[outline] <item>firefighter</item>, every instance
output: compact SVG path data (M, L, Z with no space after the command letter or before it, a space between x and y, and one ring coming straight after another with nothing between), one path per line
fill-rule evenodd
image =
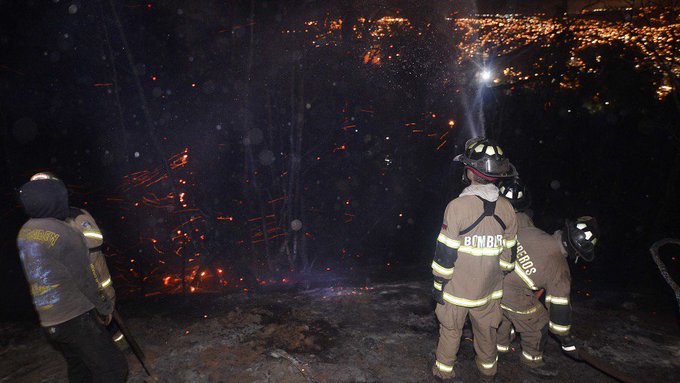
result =
M571 311L570 298L571 278L567 259L576 262L580 259L591 262L594 257L594 248L601 236L595 219L586 215L574 220L567 220L563 228L551 235L531 226L519 227L518 232L517 257L514 272L506 276L503 283L504 294L501 303L503 310L503 320L498 331L497 347L499 352L504 353L508 351L514 335L513 329L518 332L521 338L522 353L520 359L523 365L535 374L545 376L556 376L557 371L546 366L542 355L550 332L557 338L566 355L578 360L577 341L570 335L571 323ZM545 308L539 299L541 289L545 290Z
M75 229L81 232L85 238L89 251L90 262L94 268L94 272L100 293L111 302L115 310L115 291L105 257L102 251L103 239L103 235L92 216L86 210L71 206L69 209L69 215L66 221L70 225ZM123 334L118 330L116 325L113 323L107 327L112 335L114 340L123 350L126 346ZM41 172L32 176L30 180L50 179L59 180L52 172Z
M103 236L94 219L86 210L70 206L69 209L69 214L66 221L74 228L82 233L85 238L89 251L89 255L90 261L94 267L95 274L101 293L115 305L115 291L113 287L109 270L107 266L105 258L101 250L103 243ZM59 180L56 176L49 172L41 172L32 176L30 180L52 179Z
M497 370L496 334L502 315L498 300L502 297L502 286L503 272L513 271L516 246L516 218L511 204L504 198L499 196L499 190L496 184L499 180L516 176L516 171L504 155L502 149L492 141L485 138L475 138L466 142L465 153L455 158L464 164L463 181L468 185L458 197L448 204L438 238L432 268L434 276L433 296L437 304L435 312L440 324L440 331L435 363L432 369L433 374L439 381L454 381L456 374L454 366L466 317L470 316L474 337L475 359L480 381L493 381Z
M518 229L524 227L534 227L534 224L530 214L531 196L527 187L518 177L508 180L502 183L499 188L500 194L510 201L516 213Z
M94 267L100 290L104 296L115 304L115 291L113 287L109 270L107 266L105 257L102 252L103 236L94 219L86 210L74 207L70 207L67 222L74 228L80 231L85 238L89 250L90 260Z
M22 227L16 240L24 270L41 324L51 344L60 351L67 361L69 382L124 382L128 371L127 360L111 339L102 322L110 322L114 304L100 293L89 258L85 237L65 222L69 215L68 195L65 185L58 179L36 179L23 185L20 190L20 199L25 211L30 218Z

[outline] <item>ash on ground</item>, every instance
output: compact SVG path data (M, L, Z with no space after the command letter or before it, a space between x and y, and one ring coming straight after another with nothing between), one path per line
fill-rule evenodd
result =
M382 284L368 287L332 287L301 291L264 292L218 296L160 297L139 302L122 302L120 309L161 381L168 382L430 382L438 329L427 282ZM586 341L586 346L591 353L642 382L680 382L680 334L672 310L664 314L645 310L646 297L639 295L629 296L619 293L599 293L598 296L574 294L574 335ZM66 380L66 362L49 345L36 324L3 323L0 344L0 382L62 382ZM614 382L614 380L583 363L578 363L562 355L554 339L548 343L545 357L548 364L559 370L559 376L550 379L533 376L519 365L520 348L517 339L510 353L500 356L498 382ZM476 382L471 333L466 330L459 355L464 382ZM131 351L127 349L130 372L129 382L144 382L147 377Z

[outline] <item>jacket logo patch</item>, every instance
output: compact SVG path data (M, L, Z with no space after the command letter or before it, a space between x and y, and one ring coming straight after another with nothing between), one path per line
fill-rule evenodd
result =
M464 236L464 246L470 246L476 248L499 248L503 246L503 235L490 236L492 235L475 235L471 236Z
M82 227L86 229L89 229L93 226L87 221L83 221L81 224Z
M448 229L448 225L445 223L443 223L441 227L442 230L446 230Z

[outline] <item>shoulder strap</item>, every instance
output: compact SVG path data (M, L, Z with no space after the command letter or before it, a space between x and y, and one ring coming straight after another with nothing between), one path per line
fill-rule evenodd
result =
M499 216L495 214L496 201L488 201L478 196L476 197L481 200L483 204L484 211L471 225L464 229L459 232L460 236L466 234L476 227L485 217L489 216L493 216L502 228L504 231L507 227Z
M507 226L506 225L503 221L498 215L494 214L493 216L499 224L503 230L506 230Z

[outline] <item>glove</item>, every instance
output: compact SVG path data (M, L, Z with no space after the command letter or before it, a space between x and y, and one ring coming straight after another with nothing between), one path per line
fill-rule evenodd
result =
M448 280L441 278L435 277L434 279L434 283L432 289L432 295L434 300L439 304L444 305L445 303L443 296L443 293L444 287L448 281ZM441 285L441 289L436 288L434 285Z
M557 336L558 340L560 341L562 350L564 354L574 360L579 361L583 360L579 356L579 350L581 346L581 342L572 336L570 335L565 335L563 336Z

